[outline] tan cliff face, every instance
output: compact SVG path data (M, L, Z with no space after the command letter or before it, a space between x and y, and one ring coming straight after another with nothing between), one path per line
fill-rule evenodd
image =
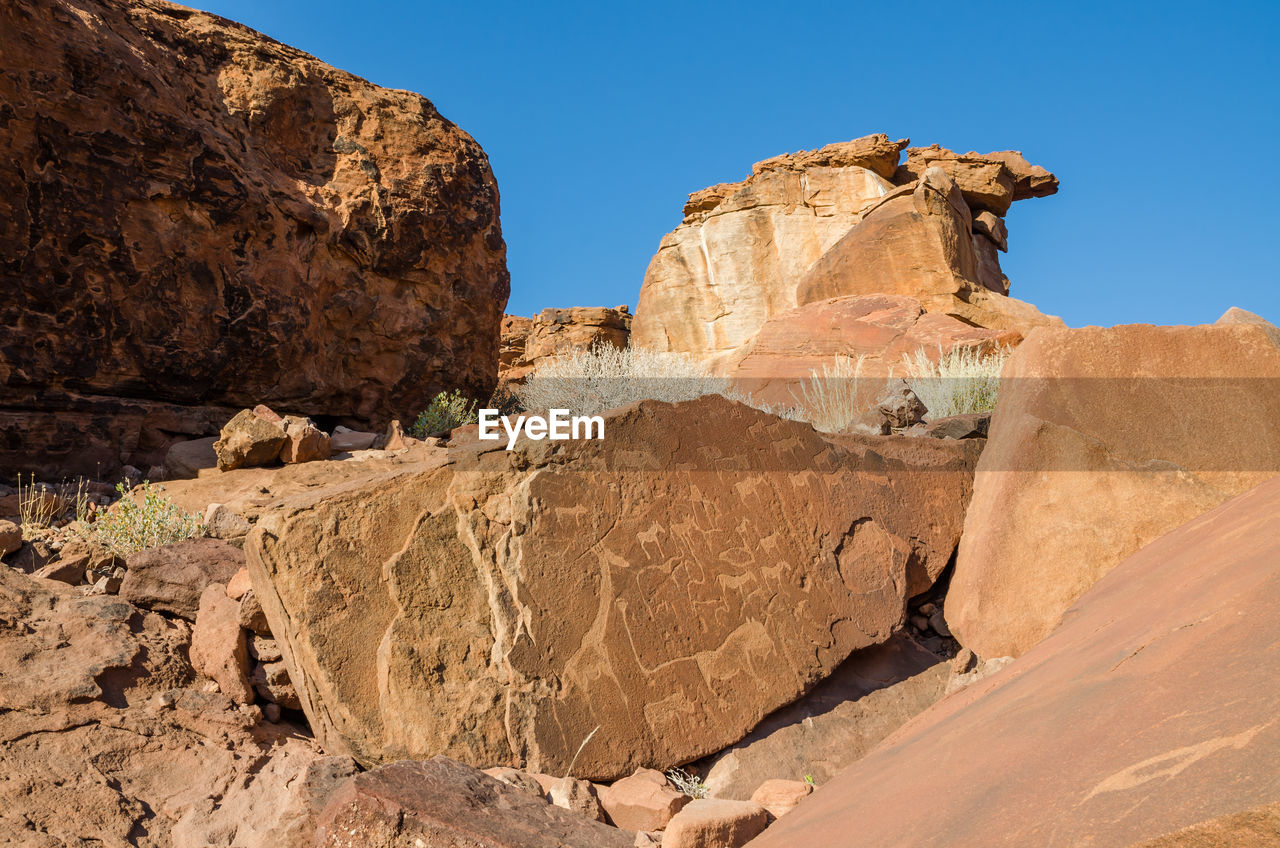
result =
M225 19L156 0L17 0L0 5L0 151L0 276L7 296L0 305L0 418L17 439L2 446L4 462L69 459L66 445L76 442L88 467L64 470L108 473L125 461L146 465L174 434L203 435L227 410L266 402L300 413L373 423L417 413L437 391L458 387L484 397L495 380L499 323L509 289L496 183L483 149L418 94L383 89Z
M892 142L881 133L805 153L780 156L756 164L749 179L692 193L681 226L664 238L647 271L638 303L632 345L687 353L728 374L769 319L809 303L834 297L892 294L917 298L927 311L951 315L969 325L1023 334L1036 326L1062 323L1006 296L1010 287L997 257L1009 245L1002 216L1014 200L1054 193L1058 180L1014 151L960 154L938 147L910 149L905 164L897 164L907 140Z

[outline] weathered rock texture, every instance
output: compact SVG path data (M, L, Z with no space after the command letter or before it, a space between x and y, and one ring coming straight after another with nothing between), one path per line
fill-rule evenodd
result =
M742 348L741 359L727 368L739 391L764 402L791 405L803 404L805 383L815 371L819 373L840 355L862 360L862 372L869 401L876 399L890 373L903 374L903 358L923 349L931 356L948 353L958 347L972 347L985 353L1016 345L1023 338L1018 332L990 330L972 326L949 315L927 312L917 299L900 295L873 295L858 297L840 297L814 302L770 317L753 340Z
M982 458L946 606L946 622L961 643L983 658L1021 654L1050 632L1073 601L1108 570L1149 541L1280 471L1280 350L1267 327L1254 323L1220 323L1193 327L1126 326L1036 330L1007 362L999 403L991 423L989 445Z
M899 153L907 143L875 135L812 152L778 157L755 164L751 177L740 183L719 185L691 195L682 224L663 240L648 269L640 295L632 341L633 346L688 353L723 369L772 317L810 302L840 295L899 294L919 298L929 311L953 315L978 326L1024 332L1037 325L1059 323L1024 303L1007 299L1008 282L999 268L998 251L1007 250L1007 230L1001 217L1012 200L1054 193L1058 182L1046 170L1028 165L1017 152L958 155L940 148L921 148L899 169Z
M318 848L400 848L404 846L478 848L632 848L632 835L558 807L456 761L437 756L431 760L398 762L354 777L335 792L329 805L322 813L314 844Z
M937 440L824 437L808 427L712 396L680 404L645 402L610 413L603 442L522 442L513 453L487 442L459 450L451 467L417 470L409 465L287 500L280 510L261 516L246 545L250 574L311 725L326 749L371 763L438 753L484 766L509 765L562 775L583 739L600 726L575 763L574 777L616 778L642 765L663 768L714 752L738 740L767 714L813 686L856 649L885 641L904 621L906 599L933 584L958 540L977 445Z
M226 697L193 689L197 677L187 659L190 627L109 596L84 596L79 590L0 567L0 816L0 842L42 848L69 845L130 845L145 848L204 848L215 845L248 848L302 848L311 844L316 812L327 799L328 788L316 775L328 768L346 776L338 759L324 759L314 744L291 725L264 725L257 707L236 708Z
M1280 479L1272 480L1153 542L1104 576L1076 604L1060 628L999 673L941 701L769 828L758 847L843 844L852 832L866 845L1029 846L1130 845L1195 823L1280 801L1280 725L1274 708L1280 695L1280 619L1274 615L1274 600L1280 592Z
M948 664L900 634L886 643L855 652L828 678L801 699L768 716L742 741L697 765L713 797L746 800L767 780L803 780L808 776L820 785L874 748L881 740L938 701L943 695L948 676Z
M265 402L296 412L365 421L414 415L440 390L457 386L484 397L495 379L498 328L509 287L494 178L481 147L416 94L382 89L225 19L156 0L15 0L0 7L5 46L0 63L0 279L6 294L0 308L0 466L20 468L62 465L66 470L111 473L125 460L144 469L160 462L175 434L209 435L238 408Z
M201 593L211 584L226 584L244 567L243 551L222 539L196 538L157 548L147 549L128 555L127 569L120 588L120 596L135 605L158 612L166 612L194 622L200 604Z
M565 309L545 309L533 318L509 315L503 317L499 369L499 380L505 383L520 382L533 371L541 359L575 351L584 351L599 345L609 345L620 349L628 347L632 321L628 305L615 308L591 307L576 307Z
M1029 304L1007 297L1008 280L981 273L974 239L972 232L972 217L962 191L944 170L931 167L916 181L893 192L864 214L864 219L810 267L796 284L795 299L801 305L831 297L879 294L898 294L917 298L926 310L954 316L976 326L1025 332L1037 326L1062 325L1059 319L1046 317ZM987 262L994 261L994 254L983 254Z

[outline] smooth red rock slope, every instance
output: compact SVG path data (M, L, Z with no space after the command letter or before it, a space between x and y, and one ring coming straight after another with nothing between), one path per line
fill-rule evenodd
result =
M1060 628L1002 672L947 699L912 722L773 826L751 846L949 846L1122 846L1166 834L1196 823L1280 800L1280 648L1280 618L1274 614L1280 591L1280 478L1265 483L1149 544L1106 575L1070 610Z

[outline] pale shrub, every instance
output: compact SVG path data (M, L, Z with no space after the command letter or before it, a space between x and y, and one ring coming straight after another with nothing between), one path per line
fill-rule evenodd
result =
M666 773L667 779L681 792L692 799L704 799L710 797L709 787L698 777L679 768L671 768Z
M928 420L934 420L953 415L994 411L998 395L1001 372L1010 352L1006 347L985 355L978 348L961 346L932 360L923 348L903 357L904 377L912 389L928 409Z
M818 430L832 433L847 432L863 415L877 398L877 392L884 390L882 385L872 385L862 374L865 355L855 358L840 354L829 364L824 364L820 373L815 370L801 386L801 394L796 399L801 409L799 415L810 422ZM883 379L874 381L883 385Z
M162 488L144 481L136 492L130 494L123 482L116 487L122 498L113 507L98 515L96 519L87 525L87 535L120 557L142 550L162 546L201 535L205 530L198 516L184 512L167 497L161 494Z
M576 351L541 361L523 385L514 389L524 407L531 410L558 408L568 409L572 414L593 415L637 401L648 399L670 402L679 402L713 394L732 396L728 378L713 376L702 363L684 354L660 352L639 348L618 349L610 345L597 345L586 351Z

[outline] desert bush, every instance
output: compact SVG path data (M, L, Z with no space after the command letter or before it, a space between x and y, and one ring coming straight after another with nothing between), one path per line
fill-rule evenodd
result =
M840 355L830 364L824 364L820 373L815 370L801 386L801 394L796 398L805 418L818 430L832 433L847 432L876 400L883 385L871 385L872 381L864 378L862 373L865 355L856 358ZM887 382L881 378L875 378L874 382L882 384Z
M526 409L535 410L558 408L568 409L575 414L594 415L636 401L650 399L671 402L684 401L711 394L732 395L729 379L712 375L702 363L684 354L660 352L639 348L618 349L610 345L597 345L585 351L576 351L540 361L523 385L514 390Z
M123 482L115 487L121 498L113 507L99 514L95 520L87 524L87 533L92 540L106 547L118 556L125 557L131 553L180 541L202 534L204 529L198 516L184 512L167 497L162 494L163 488L144 481L136 492L131 494Z
M952 415L993 411L998 396L1001 371L1009 355L1008 348L1002 348L992 353L985 353L976 348L961 346L932 359L923 348L903 357L904 378L927 408L929 421Z
M426 410L422 411L410 429L410 435L419 439L446 434L457 427L478 421L476 401L470 401L457 390L450 393L442 392L434 397Z
M679 768L671 768L666 773L667 779L682 793L695 800L709 797L709 789L701 779Z

